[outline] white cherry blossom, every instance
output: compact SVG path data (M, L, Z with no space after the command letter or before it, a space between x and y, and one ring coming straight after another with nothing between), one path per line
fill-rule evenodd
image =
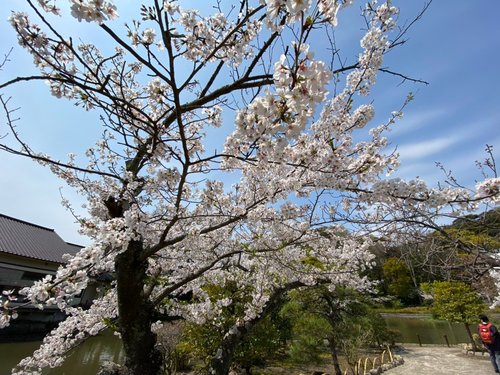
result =
M93 241L51 275L22 290L18 299L40 308L55 304L70 316L46 338L40 349L19 364L13 374L38 374L44 368L60 365L64 354L87 337L99 333L113 320L125 344L126 365L131 374L154 374L159 369L154 342L158 316L179 316L198 323L210 319L217 321L222 309L234 302L229 299L212 300L204 289L209 283L223 287L229 281L248 293L248 303L236 326L224 333L228 339L259 318L277 295L293 287L322 284L347 286L369 292L371 282L359 275L374 264L369 248L373 240L366 232L399 231L408 211L420 217L457 214L476 209L481 202L499 202L498 177L480 182L474 191L452 187L432 187L423 181L386 178L399 164L397 153L388 152L386 133L404 113L395 110L385 124L371 124L376 108L363 97L370 95L397 24L398 9L389 2L369 2L363 11L365 32L353 62L332 72L317 44L324 36L324 28L342 27L342 11L353 1L333 0L254 0L228 10L221 1L208 15L205 9L185 9L183 1L167 1L135 6L144 14L120 30L117 6L107 0L71 0L71 15L78 21L89 21L115 49L98 40L84 41L71 37L27 13L13 12L9 20L18 36L19 43L30 55L53 96L68 100L84 110L100 112L103 135L81 155L71 153L66 162L22 146L19 152L40 162L86 198L87 217L78 217L82 232ZM104 273L115 278L88 311L72 306L72 299ZM3 293L0 308L0 327L8 326L16 315L11 293ZM52 1L38 0L37 10L65 15ZM141 370L131 358L146 347ZM130 332L140 332L145 336L134 340ZM10 124L15 136L22 126ZM180 297L192 296L189 304Z

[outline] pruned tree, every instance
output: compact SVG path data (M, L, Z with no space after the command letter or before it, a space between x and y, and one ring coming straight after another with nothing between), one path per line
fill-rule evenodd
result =
M383 275L387 290L389 294L398 298L402 301L407 302L410 298L412 294L415 294L415 288L411 280L410 273L404 262L399 259L394 257L389 257L383 265Z
M335 289L322 286L305 290L298 290L290 294L290 300L279 313L292 322L294 335L290 351L292 359L304 361L304 357L312 362L319 362L320 356L324 350L324 343L327 341L335 375L343 375L339 359L342 354L352 368L358 361L361 350L390 341L391 336L382 317L369 307L372 302L368 296L364 296L353 290L347 289L337 284Z
M375 109L361 98L369 95L378 71L395 73L381 66L384 54L401 44L408 27L396 28L398 9L389 2L367 4L362 10L365 33L358 58L349 64L339 57L333 37L326 62L314 55L319 43L336 31L341 11L352 3L340 0L297 1L273 0L227 2L216 1L202 10L184 9L178 1L152 1L138 10L138 18L122 28L112 21L119 16L116 5L108 1L70 1L71 17L92 23L102 36L95 44L65 34L57 16L69 17L50 0L26 0L30 12L13 11L10 20L21 46L31 55L40 74L3 79L0 90L25 82L46 81L53 95L101 115L102 137L80 157L72 153L66 162L33 149L23 138L9 96L0 95L8 128L0 149L44 164L87 199L88 216L78 218L82 233L93 240L52 277L47 277L22 292L34 305L56 304L70 316L45 338L42 347L19 364L14 374L39 373L43 367L59 365L65 353L90 335L95 335L112 323L116 326L125 350L125 367L129 374L156 375L162 371L164 357L156 348L155 322L176 317L198 321L216 316L220 306L232 303L227 299L211 301L203 286L233 282L252 291L244 316L229 328L208 372L215 374L227 374L235 346L263 316L277 306L281 294L298 286L339 283L362 291L368 282L357 275L371 264L369 231L396 231L407 222L440 214L445 207L459 212L475 208L478 201L498 200L498 179L487 179L473 191L451 187L429 188L424 182L382 178L397 166L397 154L384 151L388 143L384 133L402 113L394 112L385 124L369 127ZM115 279L105 294L86 310L70 306L71 299L103 272L112 273ZM4 303L0 322L6 326L15 312ZM221 126L229 131L224 140L214 139L212 129ZM349 223L349 231L340 228Z
M261 366L265 364L266 360L272 358L280 348L284 347L283 342L286 338L286 332L282 330L283 326L283 321L279 319L278 310L271 314L259 314L259 321L253 320L251 328L247 323L248 333L242 334L242 339L234 348L228 340L231 335L227 335L228 331L238 323L245 316L247 303L251 302L252 290L246 290L235 283L230 283L222 286L214 285L208 285L204 288L213 301L230 298L232 303L221 307L216 319L212 319L201 324L189 323L185 325L186 328L181 345L182 350L188 353L194 358L193 362L198 364L198 372L211 366L218 350L235 350L232 356L231 367L245 369L245 373L251 374L252 366ZM275 304L277 308L284 302L277 299Z
M423 284L422 287L424 291L432 295L433 299L432 311L436 318L463 324L469 337L470 341L475 349L475 341L472 335L469 325L477 322L479 314L483 312L485 307L483 301L476 291L469 285L462 282L452 281L434 281L436 282Z

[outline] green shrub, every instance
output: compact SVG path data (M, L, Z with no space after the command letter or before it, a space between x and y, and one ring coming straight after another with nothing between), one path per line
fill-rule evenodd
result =
M291 361L297 363L317 363L321 362L320 354L324 351L324 341L331 329L328 323L324 318L312 315L313 314L306 314L296 320L293 329L294 338L289 349L289 356Z

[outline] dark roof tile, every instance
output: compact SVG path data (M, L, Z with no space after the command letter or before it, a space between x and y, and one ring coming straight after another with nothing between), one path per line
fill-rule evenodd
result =
M76 254L81 247L77 245L67 243L61 239L53 229L49 229L41 226L0 214L0 252L42 260L59 263L65 263L62 259L63 253Z

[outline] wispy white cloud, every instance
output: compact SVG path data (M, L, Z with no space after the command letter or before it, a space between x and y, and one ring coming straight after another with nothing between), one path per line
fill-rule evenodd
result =
M395 136L399 136L420 130L436 123L436 121L442 118L447 114L450 113L450 109L440 108L436 108L434 109L430 109L423 112L412 111L405 113L403 118L397 122L393 129L391 133Z
M404 144L398 147L398 151L402 160L423 159L438 153L442 152L446 149L460 141L462 137L444 137L440 138L432 139L421 142L416 143Z
M2 195L0 201L0 213L52 229L64 240L82 245L88 244L91 240L78 234L79 225L70 213L61 204L61 193L72 202L74 209L80 214L84 214L84 210L80 207L83 202L82 198L69 188L65 186L60 193L59 188L65 184L52 174L48 169L44 168L29 160L2 152L0 156L0 183Z
M440 182L445 181L445 174L435 164L429 163L409 163L407 164L402 164L392 177L400 178L406 180L411 180L417 178L424 180L429 186L436 186Z
M445 174L441 169L436 166L435 162L439 161L447 172L451 172L454 177L462 184L466 186L473 187L475 182L484 178L476 166L475 161L482 161L489 156L485 151L485 145L478 140L474 140L471 134L475 128L473 126L470 131L465 131L455 134L455 137L447 142L442 139L426 142L421 142L417 144L410 144L399 148L408 153L401 157L401 164L394 176L406 179L411 179L418 177L433 185L440 181L443 182L446 178ZM487 143L491 145L500 145L500 136L492 135ZM446 152L446 142L450 148L452 145L460 145L459 151L453 152ZM497 161L500 160L500 148L493 148L493 155ZM431 159L427 157L435 156Z

